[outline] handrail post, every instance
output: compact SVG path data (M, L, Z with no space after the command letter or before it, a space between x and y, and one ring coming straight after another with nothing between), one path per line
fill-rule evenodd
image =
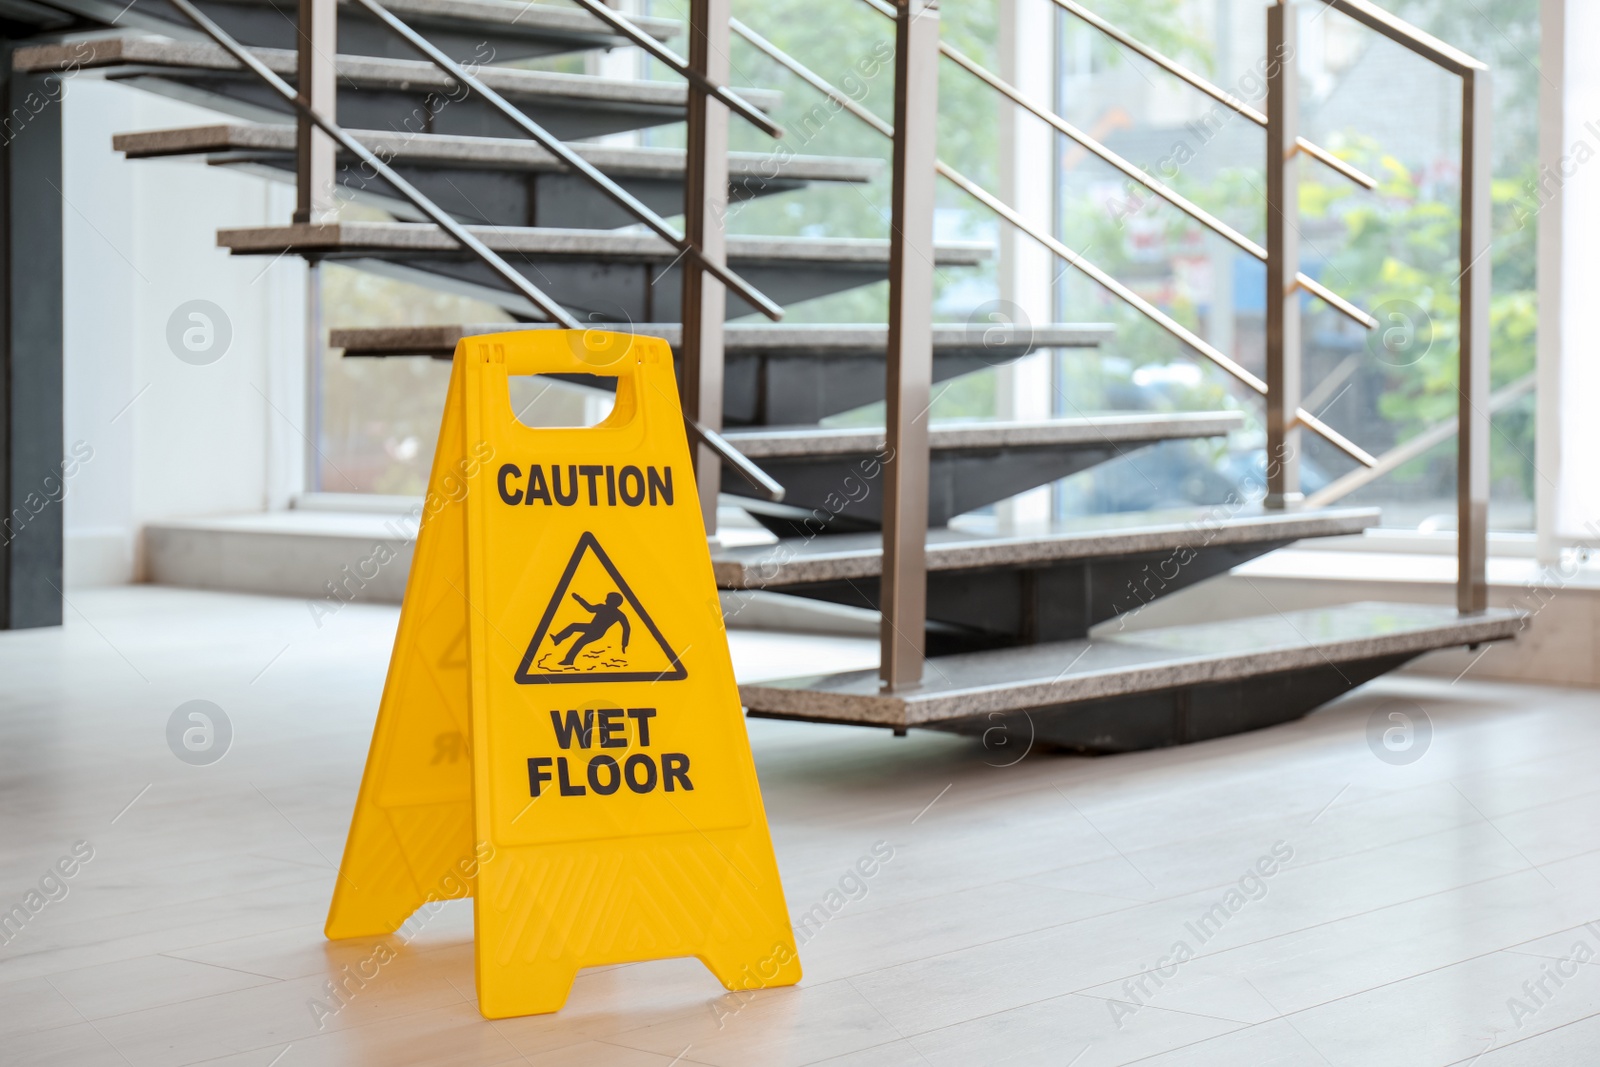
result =
M336 121L337 78L334 60L337 50L337 0L299 0L297 30L297 88L300 95L319 113L331 121ZM296 119L296 168L297 200L294 221L298 223L319 223L331 217L334 210L335 145L333 140L304 114Z
M1276 0L1267 7L1266 246L1266 313L1265 336L1266 421L1266 508L1290 508L1301 500L1299 477L1299 435L1295 428L1301 389L1301 340L1300 297L1295 280L1298 273L1298 91L1296 6L1292 0Z
M725 219L727 212L729 116L724 105L692 80L687 85L688 100L685 199L685 240L708 260L725 265L726 251ZM714 432L722 429L724 370L724 325L727 301L725 285L689 255L682 262L682 322L683 404L686 417ZM690 0L688 67L712 85L726 84L730 70L729 0ZM695 446L695 474L707 537L716 537L721 464L716 451L702 441Z
M1487 537L1489 494L1490 391L1491 205L1492 158L1491 147L1492 80L1487 68L1463 72L1460 258L1463 268L1459 282L1458 537L1457 611L1466 614L1483 612L1487 607Z
M887 449L882 485L884 494L880 604L882 610L880 680L886 690L914 686L921 681L925 658L926 558L929 461L928 423L932 376L933 227L937 155L937 102L939 47L938 0L895 0L896 47L887 366Z

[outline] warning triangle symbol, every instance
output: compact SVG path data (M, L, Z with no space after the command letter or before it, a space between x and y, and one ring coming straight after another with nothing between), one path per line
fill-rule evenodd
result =
M678 680L686 677L686 670L650 616L591 532L583 533L553 593L514 678L520 684Z

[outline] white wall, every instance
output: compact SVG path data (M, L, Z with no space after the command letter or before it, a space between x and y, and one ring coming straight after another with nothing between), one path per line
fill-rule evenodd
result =
M1041 231L1053 234L1054 131L1042 121L997 94L996 105L999 109L1001 198ZM1000 7L1000 74L1028 96L1053 108L1054 8L1044 0L1002 0ZM1011 302L1024 321L1038 327L1054 322L1053 280L1064 266L1039 243L1004 223L1000 224L999 289L1000 299ZM1004 419L1041 420L1052 417L1051 351L1038 351L998 369L996 415ZM999 515L1017 522L1049 518L1051 491L1047 485L999 504Z
M1590 314L1600 271L1591 246L1600 229L1600 72L1589 53L1600 36L1600 11L1591 0L1543 0L1541 62L1540 188L1534 199L1539 206L1539 380L1537 483L1542 556L1552 560L1559 543L1575 541L1595 546L1594 524L1600 524L1600 483L1593 466L1600 453L1600 421L1594 418L1595 398L1600 395L1600 366Z
M126 161L110 147L114 133L221 121L215 113L84 75L70 83L64 102L65 437L69 449L82 440L94 455L72 479L65 503L67 584L74 587L125 582L141 577L139 531L146 522L170 517L258 511L283 507L302 484L304 464L304 266L297 258L231 257L215 245L217 228L288 222L293 206L293 187L188 160ZM207 366L180 361L167 342L168 320L182 303L199 299L217 304L231 325L232 340L225 354Z

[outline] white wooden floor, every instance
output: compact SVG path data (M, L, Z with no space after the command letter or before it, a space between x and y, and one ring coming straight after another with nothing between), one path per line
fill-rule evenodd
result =
M469 902L452 903L334 1014L313 1011L329 980L373 957L373 943L325 943L320 933L397 617L394 608L348 607L317 629L304 602L149 588L74 593L65 630L0 634L0 913L20 904L29 918L0 948L0 1064L102 1065L531 1064L626 1065L950 1064L1553 1065L1600 1063L1600 922L1600 820L1600 692L1411 678L1386 679L1295 725L1188 748L1096 760L1042 755L950 737L756 721L749 723L791 912L825 916L803 946L804 983L742 999L728 994L692 959L585 971L559 1015L486 1023L473 1006ZM870 642L735 632L734 660L745 679L873 662ZM216 702L233 724L232 750L210 767L180 763L165 739L171 711L193 698ZM1432 738L1422 759L1392 766L1369 747L1368 721L1396 710L1431 720ZM893 857L862 880L850 872L876 846ZM65 857L71 878L45 877Z

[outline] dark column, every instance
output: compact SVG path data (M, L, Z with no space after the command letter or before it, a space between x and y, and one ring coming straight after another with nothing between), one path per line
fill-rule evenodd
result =
M0 603L0 626L9 629L59 625L62 619L63 523L63 440L62 83L59 78L10 73L13 41L0 46L5 73L4 114L0 118L0 203L3 207L3 253L0 257L0 338L4 338L0 359Z

